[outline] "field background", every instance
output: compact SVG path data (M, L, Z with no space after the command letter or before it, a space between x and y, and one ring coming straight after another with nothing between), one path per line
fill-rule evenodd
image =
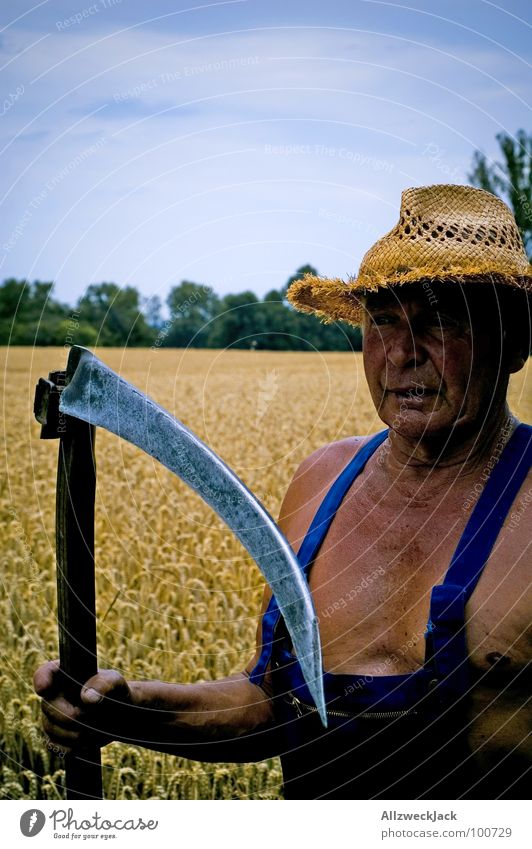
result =
M117 667L126 677L188 682L213 679L241 670L253 652L257 617L263 585L259 570L214 513L180 481L139 450L101 430L96 441L98 476L96 519L97 606L100 667ZM366 388L360 354L197 350L105 349L98 352L103 360L177 416L227 462L276 517L285 490L299 462L319 445L356 433L370 433L381 429ZM62 760L47 749L40 729L39 702L30 685L36 665L57 655L54 524L57 441L41 441L32 410L35 382L51 370L65 367L66 352L59 348L27 348L0 349L3 380L3 419L1 503L2 583L1 612L0 730L2 754L0 794L3 798L62 798ZM203 764L114 743L103 749L105 792L106 798L145 799L282 799L280 766L276 759L256 764ZM511 379L510 408L523 420L532 422L532 380L529 366Z

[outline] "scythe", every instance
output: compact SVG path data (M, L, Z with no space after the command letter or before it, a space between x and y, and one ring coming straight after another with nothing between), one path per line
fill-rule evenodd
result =
M137 446L160 462L199 494L225 522L256 562L274 594L288 630L304 676L323 723L327 724L323 688L321 650L317 619L308 585L293 551L270 515L245 485L217 455L185 426L146 395L115 373L87 349L74 345L70 350L66 372L51 372L47 381L41 378L36 390L35 415L42 426L41 438L60 438L56 503L56 530L60 666L73 701L77 701L81 685L97 671L94 559L95 427L102 427ZM100 750L94 749L67 756L66 781L68 798L102 798Z

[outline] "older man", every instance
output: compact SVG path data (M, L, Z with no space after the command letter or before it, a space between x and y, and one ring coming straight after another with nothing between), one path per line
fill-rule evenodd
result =
M126 681L117 672L103 670L85 685L79 706L70 704L62 694L56 663L47 663L36 672L35 686L43 701L45 731L55 743L71 749L91 736L104 743L115 738L205 761L243 761L281 754L286 798L517 798L522 795L530 762L527 669L530 642L527 568L528 522L514 520L531 501L532 428L519 423L507 408L508 376L522 367L529 350L528 299L532 278L515 223L507 207L490 194L464 186L437 186L404 191L399 224L365 255L357 280L348 283L309 277L293 284L288 297L297 308L328 320L343 319L362 326L365 371L373 401L387 429L371 437L353 437L322 447L300 465L283 501L279 522L308 577L320 623L329 726L322 727L274 600L266 591L255 656L244 672L219 681L195 685Z

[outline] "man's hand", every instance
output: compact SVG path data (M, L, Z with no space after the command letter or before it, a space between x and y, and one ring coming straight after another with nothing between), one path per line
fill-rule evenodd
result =
M112 670L101 670L83 685L79 697L68 695L69 685L59 667L59 661L51 661L39 667L34 676L35 691L42 697L43 727L51 742L67 752L80 749L89 744L101 746L113 741L124 742L192 759L210 762L226 761L245 762L272 757L281 751L271 698L242 672L217 681L185 684L175 684L158 681L126 681L120 673Z
M44 663L34 674L34 687L37 694L42 697L43 728L50 741L66 752L81 749L89 745L103 746L115 739L120 730L123 736L126 723L125 716L131 712L127 709L132 707L132 695L128 684L121 674L113 670L101 670L84 684L78 700L74 703L65 694L65 677L59 667L59 660Z

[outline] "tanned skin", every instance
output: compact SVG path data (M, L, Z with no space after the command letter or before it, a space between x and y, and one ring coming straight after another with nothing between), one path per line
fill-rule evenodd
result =
M442 579L490 469L518 423L507 408L506 395L509 375L524 366L523 342L512 337L511 324L503 315L495 292L488 286L433 286L431 301L421 284L380 291L367 297L363 337L364 367L373 402L390 433L353 484L339 508L310 573L310 585L320 625L324 669L332 673L386 675L414 672L424 663L424 640L431 588ZM89 737L102 745L117 739L203 761L253 761L281 753L268 673L261 689L247 679L261 651L261 624L259 620L256 653L244 672L213 682L185 685L152 681L127 681L116 671L102 670L85 684L80 704L73 705L64 698L57 661L46 663L35 672L35 690L42 698L44 731L53 743L68 750L81 746ZM511 510L467 608L466 637L474 682L467 724L472 755L484 773L503 760L518 777L532 760L529 738L530 578L529 519L516 522ZM296 552L326 491L369 437L352 437L322 447L301 463L285 495L279 519L279 526ZM514 503L514 508L530 503L532 479L529 475ZM351 591L366 579L364 592ZM271 594L266 588L263 612Z

